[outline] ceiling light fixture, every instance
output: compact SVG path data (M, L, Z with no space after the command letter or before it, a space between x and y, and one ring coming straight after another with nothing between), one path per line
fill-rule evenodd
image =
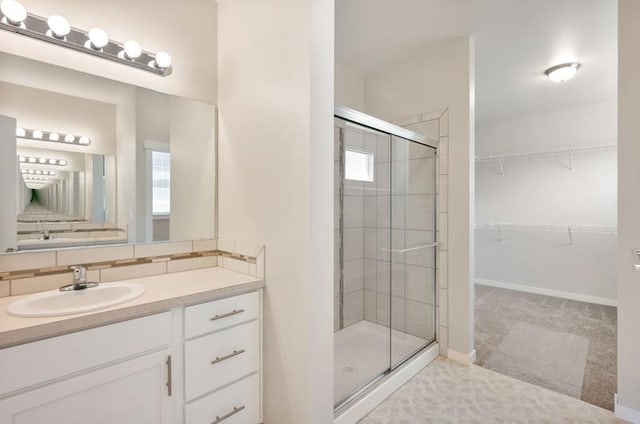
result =
M569 62L550 67L545 71L545 75L553 82L564 82L569 80L574 77L581 66L581 64L577 62Z
M0 9L1 15L0 28L15 33L27 36L113 61L143 70L165 77L171 74L172 70L171 62L171 56L165 52L152 53L144 50L138 42L131 40L121 43L110 39L104 30L97 28L93 28L88 31L72 27L67 19L59 15L52 15L47 19L29 12L16 0L0 0Z
M16 135L18 138L31 140L55 142L85 146L91 145L91 139L86 136L77 136L70 134L37 130L32 129L16 128Z

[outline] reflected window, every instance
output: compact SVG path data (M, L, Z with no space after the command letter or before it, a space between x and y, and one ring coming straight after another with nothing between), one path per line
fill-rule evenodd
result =
M374 154L368 153L345 149L345 179L350 180L372 182L374 181Z
M152 187L153 191L152 198L152 214L157 215L170 214L170 153L154 151L152 153Z

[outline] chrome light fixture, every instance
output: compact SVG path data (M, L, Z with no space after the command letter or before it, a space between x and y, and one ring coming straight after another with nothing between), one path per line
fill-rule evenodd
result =
M76 136L72 134L44 131L34 129L16 128L16 135L17 138L41 141L87 146L91 143L91 139L86 136Z
M570 62L553 66L549 68L545 71L545 75L553 82L564 82L569 80L574 77L581 66L581 64L577 62Z
M37 165L38 164L44 165L63 166L67 166L67 161L63 159L51 158L40 157L28 156L22 156L22 155L18 157L21 164Z
M165 77L172 73L172 63L171 56L163 51L156 54L144 50L137 41L131 40L121 43L110 39L105 31L99 28L93 28L87 31L72 27L66 18L60 15L53 15L46 19L40 16L30 13L16 0L0 0L0 28L12 32L96 56L153 73Z

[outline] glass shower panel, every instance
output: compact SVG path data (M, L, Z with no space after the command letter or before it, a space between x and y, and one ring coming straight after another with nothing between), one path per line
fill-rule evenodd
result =
M334 287L335 369L334 403L337 407L381 376L389 371L391 346L389 327L391 308L389 293L391 285L389 264L391 255L389 234L390 228L390 135L336 118L334 135L335 151L334 159L335 173L335 229L336 233Z
M435 339L435 302L436 216L436 152L434 148L402 138L392 136L391 147L391 330L391 355L392 367L397 366Z

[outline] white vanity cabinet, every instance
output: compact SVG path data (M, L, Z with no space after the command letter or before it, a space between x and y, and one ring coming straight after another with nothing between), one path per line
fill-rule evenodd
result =
M260 291L179 308L157 314L7 348L0 350L0 423L5 424L184 424L259 424L261 420L261 340Z

